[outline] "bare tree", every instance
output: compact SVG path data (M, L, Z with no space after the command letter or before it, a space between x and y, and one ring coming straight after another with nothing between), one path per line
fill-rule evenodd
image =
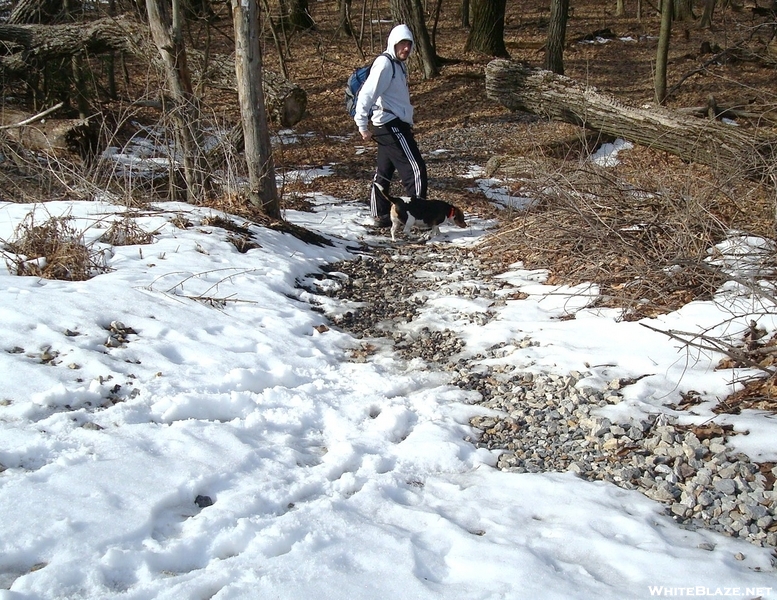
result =
M232 0L232 8L235 36L236 55L235 60L237 87L244 133L244 148L249 174L249 201L270 217L279 218L280 212L273 160L262 87L262 60L260 43L258 0Z
M695 16L693 12L693 0L675 0L673 8L674 21L687 21L694 20Z
M391 10L394 21L398 23L406 23L413 33L414 41L414 51L411 59L420 69L424 79L430 79L439 75L439 63L435 49L432 44L425 22L423 5L420 0L391 0Z
M703 13L699 25L700 28L710 28L712 24L712 19L717 0L705 0Z
M474 50L493 57L510 58L504 42L504 27L506 0L470 0L472 24L465 46L465 51Z
M661 0L661 23L656 58L654 85L656 102L660 104L664 104L666 98L667 84L667 65L669 44L671 33L674 0Z
M205 166L202 141L202 118L198 99L194 93L188 66L183 37L183 22L182 5L180 0L172 0L172 7L164 0L146 0L146 8L153 41L157 47L165 72L168 87L170 106L166 107L173 121L178 149L183 160L186 200L191 203L198 203L208 191L209 171ZM171 188L174 198L177 193L175 177L171 177Z
M569 0L551 0L550 17L544 65L545 69L561 75L564 75L563 56L563 50L565 42L565 36L569 5Z
M291 26L296 29L305 30L313 29L315 25L309 10L309 4L308 0L287 0L288 19Z
M436 48L436 34L442 7L442 0L436 0L435 5L433 18L433 22L431 34L431 43L433 48Z

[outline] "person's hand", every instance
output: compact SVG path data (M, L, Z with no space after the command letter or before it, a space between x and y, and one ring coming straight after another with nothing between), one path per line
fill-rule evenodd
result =
M370 141L372 137L372 132L368 130L366 131L362 131L360 132L362 137L364 141Z

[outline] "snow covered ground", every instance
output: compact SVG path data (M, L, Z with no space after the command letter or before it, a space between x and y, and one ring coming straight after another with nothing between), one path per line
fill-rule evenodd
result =
M314 272L327 263L355 257L354 240L381 244L361 224L370 219L365 205L314 195L315 213L287 212L287 219L333 237L334 247L309 246L289 235L248 224L258 248L238 253L224 229L206 224L213 216L242 220L190 205L167 203L134 213L135 222L154 237L150 245L110 246L97 241L111 222L124 217L124 208L99 201L0 206L0 239L13 240L16 226L34 210L38 223L53 215L69 215L111 270L85 282L64 282L0 273L0 515L0 599L375 599L634 599L671 596L777 598L772 550L706 531L684 531L662 512L664 507L634 491L581 480L571 473L517 474L494 470L495 455L466 442L469 418L484 411L472 405L472 394L449 384L445 373L417 369L384 346L365 363L349 361L349 351L360 342L328 325L326 317L312 310L298 284L315 287ZM651 375L624 389L619 418L663 411L683 390L696 389L705 400L687 420L708 421L713 402L731 392L733 373L713 370L719 356L689 356L677 343L636 323L619 322L616 311L589 308L579 289L545 286L542 273L515 267L503 277L529 298L506 301L497 318L481 328L466 319L442 322L443 307L453 303L459 313L483 311L483 305L433 292L418 326L458 327L470 356L491 345L532 337L539 345L507 351L503 360L530 371L587 372L586 385L604 385L613 378ZM774 332L774 314L728 285L716 302L696 302L649 323L655 328L725 332L735 338L748 326L746 313L732 320L730 309L756 314L760 325ZM741 415L716 418L751 434L732 437L732 444L756 460L777 460L777 429L772 415L745 410ZM472 218L470 230L445 229L438 243L476 245L490 224ZM318 298L330 316L346 307L324 296ZM576 320L556 318L574 308Z

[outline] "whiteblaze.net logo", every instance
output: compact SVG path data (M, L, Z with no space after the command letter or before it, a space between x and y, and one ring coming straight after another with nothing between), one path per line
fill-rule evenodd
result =
M772 589L771 587L721 587L711 588L704 586L678 587L659 586L649 586L650 595L654 597L739 597L758 598L770 593Z

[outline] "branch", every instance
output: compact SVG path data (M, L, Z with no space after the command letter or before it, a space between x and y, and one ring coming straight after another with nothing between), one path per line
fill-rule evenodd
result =
M14 128L22 127L38 121L44 118L50 114L54 112L63 106L65 102L61 102L39 113L21 121L17 123L0 126L0 130L4 130Z
M777 375L777 369L767 367L762 365L751 356L756 351L744 350L725 342L722 339L702 334L670 330L666 331L658 329L644 323L640 324L652 331L665 335L670 338L681 342L686 346L709 351L720 352L740 364L749 367L761 370L771 376ZM699 339L702 342L695 342L682 336ZM761 348L759 354L764 354L763 349Z

